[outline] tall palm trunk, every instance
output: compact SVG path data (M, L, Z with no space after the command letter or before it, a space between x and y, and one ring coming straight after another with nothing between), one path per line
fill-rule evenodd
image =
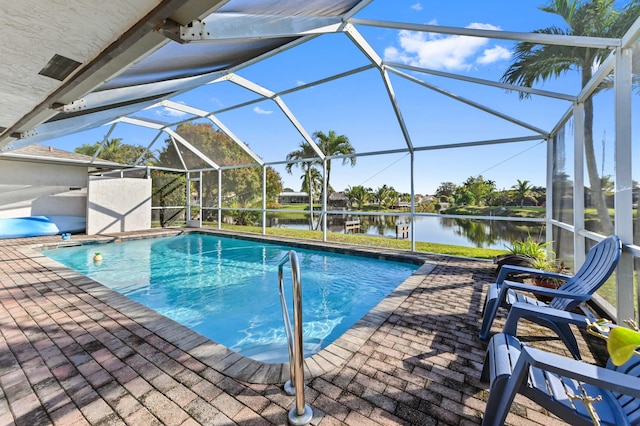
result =
M606 203L605 195L602 190L601 179L598 172L593 137L593 131L594 109L592 95L584 101L584 139L585 157L590 185L591 191L591 198L597 212L597 216L601 227L601 232L606 235L613 233L613 223L610 217ZM582 87L584 87L591 78L591 70L590 66L582 66Z

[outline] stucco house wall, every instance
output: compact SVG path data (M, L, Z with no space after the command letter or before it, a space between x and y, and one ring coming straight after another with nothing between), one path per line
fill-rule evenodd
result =
M147 229L151 229L151 215L152 183L151 179L129 178L103 178L91 177L88 184L87 221L87 234L90 235L102 233L131 231Z
M73 165L48 164L41 162L18 161L0 158L0 218L8 218L49 215L60 215L85 216L87 204L87 167L81 167Z

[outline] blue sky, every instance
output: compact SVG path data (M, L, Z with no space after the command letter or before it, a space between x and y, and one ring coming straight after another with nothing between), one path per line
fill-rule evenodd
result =
M372 69L367 71L284 96L283 100L308 132L333 130L348 137L358 153L407 148L379 71ZM514 44L507 41L362 27L355 27L384 60L419 66L435 70L497 81L509 65ZM528 136L534 132L442 95L392 73L390 79L413 145L419 147ZM512 187L518 178L544 187L546 144L535 141L459 149L433 150L416 153L415 165L415 193L432 194L441 182L448 181L460 184L470 176L482 175L495 181L499 189ZM526 32L562 23L559 18L537 9L544 2L495 0L487 2L430 0L414 1L392 0L375 0L356 17L365 19ZM323 36L240 71L239 75L275 92L295 87L366 65L368 60L345 34L333 34ZM274 102L267 100L247 107L220 114L218 118L267 162L284 160L287 153L295 150L303 139ZM517 94L498 89L425 74L403 71L408 75L547 131L551 130L559 118L570 106L569 102L537 97L520 101ZM330 184L338 191L357 184L375 188L386 184L409 193L409 156L405 154L359 157L355 167L343 166L334 159ZM179 96L173 100L209 111L213 111L256 98L255 94L228 82L204 86ZM109 127L104 127L49 142L54 146L70 150L83 143L93 143L102 139ZM119 124L110 138L121 137L125 143L147 145L157 132ZM577 71L557 81L550 81L539 88L575 95L580 84ZM188 117L164 108L156 108L135 115L172 122ZM286 186L299 190L301 172L296 168L291 175L286 173L283 166L276 166ZM613 122L608 121L595 131L596 139L614 137ZM606 170L613 166L612 151L603 155Z

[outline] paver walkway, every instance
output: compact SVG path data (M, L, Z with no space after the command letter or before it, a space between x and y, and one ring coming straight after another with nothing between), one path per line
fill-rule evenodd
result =
M294 400L276 384L253 384L225 373L191 349L202 343L182 333L181 328L154 316L130 315L139 305L125 302L97 283L35 256L28 246L59 242L59 237L1 241L0 248L0 425L161 425L285 425ZM479 424L485 407L488 386L479 380L486 344L477 338L484 291L494 277L494 266L488 262L441 256L424 256L434 267L394 293L374 316L380 321L361 321L350 332L351 337L327 356L338 366L307 381L307 403L314 409L313 425L454 425ZM509 424L563 424L529 401L518 396L507 420ZM519 333L527 340L548 350L569 355L559 340L546 336L546 331L526 323ZM588 355L591 347L602 356L602 343L581 340L582 352ZM242 371L243 357L222 357ZM504 318L499 316L493 330L500 330ZM586 361L597 362L587 355Z

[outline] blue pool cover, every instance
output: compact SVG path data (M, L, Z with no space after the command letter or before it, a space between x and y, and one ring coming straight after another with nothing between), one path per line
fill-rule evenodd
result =
M6 218L0 219L0 239L40 236L55 235L67 232L84 232L86 228L86 218L79 216L30 216L32 217L10 218Z

